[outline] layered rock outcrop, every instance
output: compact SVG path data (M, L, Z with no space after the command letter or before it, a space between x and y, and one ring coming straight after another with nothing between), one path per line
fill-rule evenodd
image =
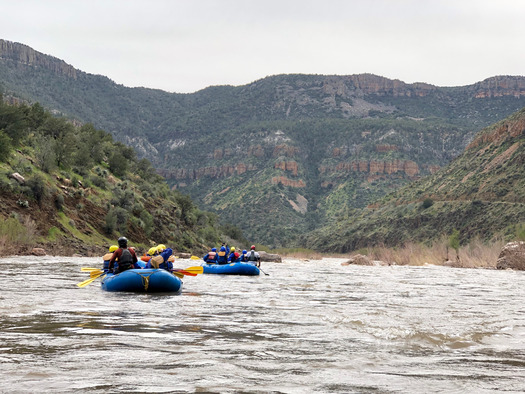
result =
M319 166L319 174L328 174L340 172L360 172L370 174L382 174L391 175L400 172L405 174L410 177L414 177L418 175L420 171L417 163L409 160L396 160L392 161L363 161L341 162L334 166Z
M241 175L248 171L256 170L256 166L252 164L239 163L235 165L211 166L194 169L179 168L173 169L159 169L158 173L167 179L186 180L195 180L204 177L219 178L236 175Z
M525 135L525 119L520 118L514 121L508 121L495 128L495 129L489 132L485 132L480 134L467 146L467 150L474 149L486 144L493 143L499 143L503 141L508 139L517 137L521 135Z
M4 40L0 40L0 58L11 60L20 64L39 67L50 70L58 74L61 74L74 79L77 79L77 70L73 67L62 60L36 51L28 46L22 44Z
M522 78L511 76L499 76L490 78L473 85L471 89L474 91L473 96L476 98L488 98L510 96L518 98L525 96L525 82Z
M288 186L296 188L302 188L306 187L306 183L302 180L292 180L286 177L282 176L278 177L274 177L271 179L271 183L274 184L281 184L285 186Z
M284 171L288 171L292 173L295 176L299 175L298 174L298 166L297 162L293 161L280 161L282 162L277 162L273 165L275 169L280 169Z
M434 91L438 90L438 87L429 84L421 83L407 84L399 80L393 80L371 74L357 74L359 75L341 76L333 76L325 77L323 82L322 89L323 93L329 95L335 95L345 97L371 95L402 97L423 97Z

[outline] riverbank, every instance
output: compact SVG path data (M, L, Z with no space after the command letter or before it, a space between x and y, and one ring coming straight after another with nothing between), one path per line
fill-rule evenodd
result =
M368 261L375 262L379 265L400 265L419 266L428 265L447 266L461 268L477 268L496 269L498 258L506 242L500 238L489 243L475 240L466 245L460 246L456 249L452 248L447 238L429 245L410 243L396 248L380 246L362 248L346 254L328 254L305 250L282 249L276 251L285 258L292 258L304 260L320 260L324 258L351 258L358 255L365 256Z
M305 249L285 249L269 250L269 252L280 256L284 259L295 259L305 261L333 258L350 259L354 256L359 255L365 256L370 261L376 262L380 265L402 265L417 266L430 265L447 266L461 268L480 268L493 269L497 268L497 260L506 242L500 239L487 244L477 240L456 249L451 248L446 240L429 245L409 243L401 247L391 248L379 246L364 248L345 254L328 254ZM0 238L0 257L41 255L42 250L44 255L59 256L99 257L106 253L106 249L98 246L86 245L79 242L72 241L66 245L58 242L41 245L30 243L26 244L6 242L6 238ZM34 251L40 248L40 254Z

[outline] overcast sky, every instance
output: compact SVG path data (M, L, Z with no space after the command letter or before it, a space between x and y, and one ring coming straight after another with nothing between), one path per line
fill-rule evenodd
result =
M85 72L107 76L116 82L130 87L141 86L182 93L197 91L211 85L243 85L270 75L295 73L348 75L362 73L371 73L406 82L425 82L440 86L463 86L497 75L525 75L525 0L112 0L0 0L0 39L23 43L40 52L54 56Z

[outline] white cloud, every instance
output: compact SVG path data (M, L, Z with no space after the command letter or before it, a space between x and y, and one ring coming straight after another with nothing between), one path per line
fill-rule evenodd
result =
M24 43L39 51L58 57L86 72L104 75L127 86L142 86L180 92L196 91L210 85L245 84L269 75L285 73L347 74L369 72L409 82L422 81L442 86L465 85L496 75L506 74L523 75L522 26L525 15L525 3L521 0L427 0L205 0L151 0L147 1L107 0L72 1L68 0L19 0L15 2L0 0L0 38Z

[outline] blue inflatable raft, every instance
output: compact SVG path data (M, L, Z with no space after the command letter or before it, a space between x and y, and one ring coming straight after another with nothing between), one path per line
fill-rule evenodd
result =
M162 292L167 293L180 292L182 288L182 281L177 277L168 271L161 269L130 269L115 275L113 274L108 274L102 279L101 284L103 290L113 292L133 292L156 293Z
M218 264L211 264L203 263L203 274L212 274L235 275L242 275L255 276L260 274L259 268L254 265L247 263L232 263L220 265Z

